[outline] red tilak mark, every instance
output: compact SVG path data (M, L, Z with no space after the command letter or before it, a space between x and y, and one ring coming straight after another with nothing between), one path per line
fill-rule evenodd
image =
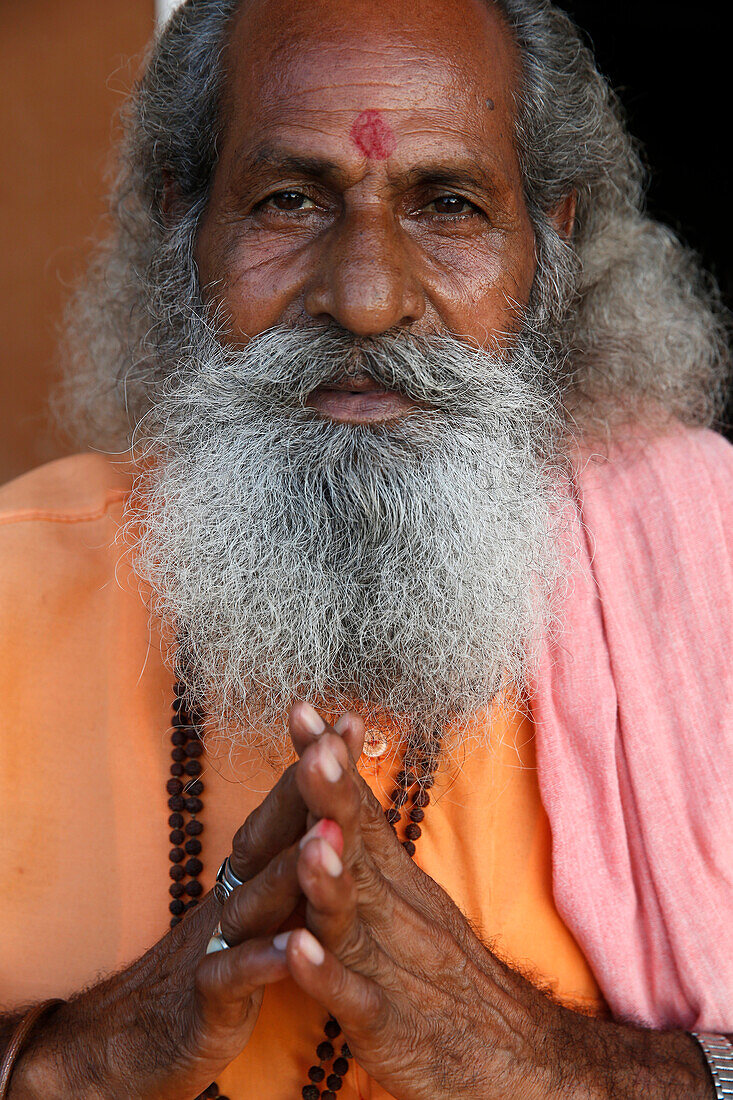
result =
M360 151L369 159L382 160L390 156L396 145L396 139L390 127L382 118L379 111L373 109L369 109L362 112L355 121L351 130L351 139Z

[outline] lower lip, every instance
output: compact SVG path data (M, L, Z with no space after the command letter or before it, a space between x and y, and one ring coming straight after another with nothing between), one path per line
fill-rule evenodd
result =
M355 424L394 420L405 416L416 408L415 402L395 392L377 391L355 392L319 387L307 399L307 406L315 409L324 416L334 421Z

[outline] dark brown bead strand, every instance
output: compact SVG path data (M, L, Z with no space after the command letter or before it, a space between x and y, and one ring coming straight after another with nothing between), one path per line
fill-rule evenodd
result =
M199 759L205 751L201 739L202 717L186 706L185 687L177 681L174 695L171 740L172 745L170 773L172 777L167 783L168 805L171 812L168 822L170 828L169 841L174 846L169 853L171 883L169 890L172 899L169 904L171 929L176 926L188 910L196 906L204 889L199 878L204 866L199 858L203 846L199 838L203 831L203 824L196 818L203 808L201 797L205 787L200 777L202 766ZM215 1081L203 1091L195 1100L229 1100L219 1090Z

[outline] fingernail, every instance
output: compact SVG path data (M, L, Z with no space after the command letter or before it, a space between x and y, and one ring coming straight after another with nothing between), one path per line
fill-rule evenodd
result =
M343 865L341 860L337 854L327 841L323 840L320 847L320 861L323 868L330 876L335 878L340 876L343 870Z
M299 843L299 848L301 849L311 840L321 836L323 828L323 823L324 819L320 819L302 838Z
M289 931L276 935L273 939L273 946L277 951L285 952L289 939L292 933Z
M316 710L309 703L303 703L300 714L301 720L311 734L316 737L321 735L325 728L325 723Z
M310 962L317 966L323 963L325 956L325 952L320 944L311 933L306 930L301 930L298 941L298 948L306 957Z
M319 769L326 780L333 783L337 781L341 776L343 771L339 762L331 751L327 746L321 745L321 749L318 761Z
M334 730L341 735L348 726L348 716L345 714L343 714L334 725Z

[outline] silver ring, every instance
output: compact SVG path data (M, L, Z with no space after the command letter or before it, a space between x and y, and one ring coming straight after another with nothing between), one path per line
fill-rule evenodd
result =
M226 941L223 935L220 922L218 922L210 939L205 950L207 955L219 951L229 949L231 945Z
M230 859L228 856L221 865L217 873L214 891L217 898L222 905L234 891L244 883L232 872L230 865Z

